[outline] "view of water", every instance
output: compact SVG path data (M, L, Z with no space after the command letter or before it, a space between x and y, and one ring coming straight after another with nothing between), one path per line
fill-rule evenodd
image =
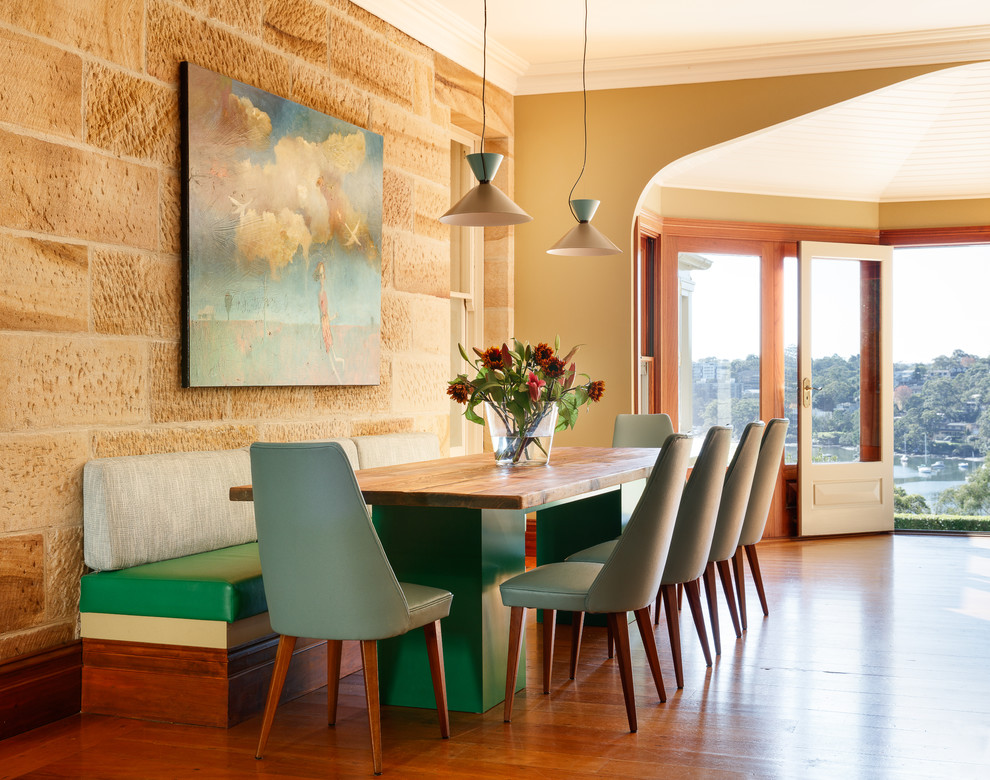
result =
M982 459L968 460L948 458L938 459L929 458L929 465L933 466L940 460L944 465L944 469L933 468L931 474L920 474L917 467L924 465L925 458L909 456L907 465L902 465L897 455L894 464L894 483L904 488L908 494L920 494L932 507L934 497L943 490L961 485L966 481L966 476L982 466Z
M895 485L903 487L908 493L922 495L931 507L935 496L943 490L961 485L966 481L966 477L982 466L983 458L963 459L928 456L928 465L934 467L930 474L919 474L918 467L925 464L925 456L909 456L906 464L902 465L899 453L895 453L893 472ZM833 446L813 447L814 454L834 458L841 463L856 460L856 451L841 447ZM944 467L940 469L934 466L940 461ZM796 451L796 444L787 447Z

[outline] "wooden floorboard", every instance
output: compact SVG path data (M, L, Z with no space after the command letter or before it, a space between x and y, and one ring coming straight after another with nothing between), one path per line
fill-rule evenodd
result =
M604 628L587 628L576 681L567 680L569 631L559 630L551 695L540 693L539 636L532 619L527 627L527 690L517 695L512 724L503 724L501 706L482 715L451 713L451 740L441 741L434 711L385 707L382 716L385 776L404 778L990 778L990 537L881 536L763 544L758 548L772 614L764 619L751 582L747 595L749 630L735 640L723 599L723 653L708 670L688 615L681 620L686 687L676 690L664 622L655 629L669 702L658 703L638 634L632 640L639 732L628 733L617 666L606 658ZM337 726L325 727L325 690L308 695L280 707L263 762L253 758L261 720L256 717L227 730L81 714L0 742L0 778L327 778L369 777L372 773L361 676L356 673L342 682Z

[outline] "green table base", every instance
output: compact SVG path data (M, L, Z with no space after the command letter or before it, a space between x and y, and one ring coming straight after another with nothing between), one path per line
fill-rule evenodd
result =
M504 701L508 640L509 610L502 605L498 587L501 582L525 570L525 512L511 510L374 506L373 520L398 580L447 589L454 594L450 615L441 622L449 710L482 713ZM423 634L417 630L400 637L379 642L379 677L382 703L435 709L435 704ZM525 688L525 654L519 663L518 690Z
M561 561L578 551L615 538L621 533L624 513L628 514L627 505L632 495L632 507L646 481L640 480L597 494L569 500L541 507L537 512L537 528L536 561L537 565ZM585 615L585 625L606 626L606 620L604 615ZM559 612L556 623L570 625L571 613ZM536 618L542 623L542 609Z
M526 511L435 507L374 506L372 518L398 580L448 589L454 594L450 615L441 622L449 710L482 713L504 701L508 637L509 611L501 602L499 583L525 570ZM559 561L578 550L616 537L621 532L625 490L615 489L537 507L537 564ZM424 641L420 630L378 643L381 703L434 709L435 705ZM517 679L517 691L525 688L525 655L523 651ZM589 616L591 625L601 616Z

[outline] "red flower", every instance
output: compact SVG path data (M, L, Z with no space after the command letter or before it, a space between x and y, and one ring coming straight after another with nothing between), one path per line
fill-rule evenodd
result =
M501 369L504 367L502 350L497 347L491 347L486 349L482 356L483 363L485 367L491 370L496 369Z
M554 357L554 351L547 343L539 343L535 348L533 352L533 359L540 367L545 367L549 360Z
M566 369L566 364L559 358L555 357L551 357L543 368L546 376L551 379L556 379L563 375Z
M588 389L588 395L591 400L595 402L600 401L604 394L605 390L605 382L601 380L596 380L591 383Z
M547 383L543 380L539 379L535 373L529 371L529 376L527 384L531 399L535 402L539 400L540 391Z
M463 404L467 403L470 397L472 389L469 385L461 382L455 382L449 384L446 392L455 402Z

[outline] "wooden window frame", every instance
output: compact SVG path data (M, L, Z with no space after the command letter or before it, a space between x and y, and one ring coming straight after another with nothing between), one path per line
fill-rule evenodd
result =
M677 259L681 251L753 254L761 259L760 416L766 420L785 415L783 272L785 257L797 257L798 241L815 241L870 244L881 244L881 233L874 230L665 218L649 211L638 215L636 239L640 252L635 299L638 306L635 314L639 337L636 346L652 344L649 412L667 412L678 427L678 330L670 325L672 316L676 324L678 301ZM796 536L796 499L797 465L784 465L764 534L768 537ZM641 407L638 382L634 382L637 410ZM640 315L651 307L655 315L651 318ZM652 327L652 334L643 333L644 327Z

